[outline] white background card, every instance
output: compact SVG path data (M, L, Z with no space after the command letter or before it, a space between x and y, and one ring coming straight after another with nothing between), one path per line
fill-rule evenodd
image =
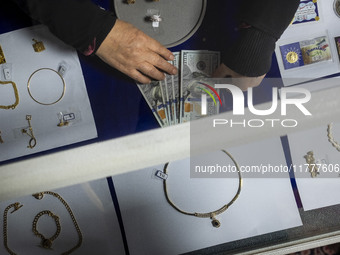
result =
M260 173L255 178L253 174L243 173L244 182L239 198L230 206L228 210L216 217L221 223L220 228L213 228L210 218L199 218L182 214L177 211L167 203L163 190L163 181L154 177L155 169L163 170L163 165L161 165L113 177L122 215L130 253L135 254L178 254L208 247L236 240L294 227L302 225L288 175L284 178L263 178ZM169 195L176 205L184 210L206 212L219 208L230 201L236 192L238 185L237 175L229 175L235 178L190 178L189 165L189 159L170 163L169 168L168 187ZM241 166L261 165L269 162L274 165L286 164L280 140L273 139L244 146L227 149ZM215 152L222 157L226 157L222 152Z
M23 207L11 214L13 209L10 210L7 217L8 221L7 227L8 231L8 246L16 254L38 255L55 254L59 255L75 246L78 242L78 235L70 216L64 205L56 198L50 195L45 194L43 200L38 200L31 196L23 197L0 203L1 216L7 206L15 202L19 202ZM72 211L83 236L83 241L80 247L71 253L80 255L89 254L114 254L121 255L125 254L123 242L116 214L106 179L94 181L61 189L54 191L60 195L68 204ZM52 250L47 250L39 246L42 240L33 234L32 227L33 220L36 215L43 210L49 210L60 218L61 232L57 239L53 243ZM37 223L37 230L46 237L52 237L56 230L56 226L52 218L42 215ZM0 254L5 254L7 253L3 245L0 245ZM2 230L0 233L0 239L3 240ZM4 223L1 219L1 230Z

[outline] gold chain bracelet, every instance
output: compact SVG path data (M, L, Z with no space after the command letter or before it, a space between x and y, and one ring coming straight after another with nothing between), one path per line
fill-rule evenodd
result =
M32 195L34 197L39 200L43 199L45 193L46 194L50 195L56 198L64 205L70 216L78 234L78 243L74 247L67 251L63 253L62 254L62 255L66 255L70 254L80 247L82 243L83 238L82 234L75 217L70 207L64 199L57 193L49 191L43 191L45 192L40 192Z
M335 148L340 152L340 144L336 141L334 139L332 133L333 123L329 123L331 124L328 124L327 133L328 140L332 145Z
M44 211L39 212L35 217L33 221L32 229L34 234L40 238L41 238L41 243L42 247L47 249L51 249L53 242L59 235L61 231L61 227L59 219L59 217L48 210L44 210ZM37 230L37 224L41 216L44 216L42 215L47 215L53 218L56 224L57 229L56 230L55 234L52 237L48 238L47 238Z
M14 209L11 213L11 214L15 212L20 209L23 205L19 205L21 204L18 202L8 205L4 211L3 220L3 234L4 244L5 248L10 255L16 255L16 253L15 253L9 248L8 243L7 223L7 216L8 212L11 208L15 208Z
M193 216L201 218L210 218L212 221L212 225L217 228L221 225L220 221L214 217L226 211L237 199L238 198L241 191L243 181L242 180L241 172L238 164L235 159L231 156L231 154L224 150L220 150L223 152L232 160L235 165L237 169L239 181L238 184L238 189L231 201L224 205L220 208L214 211L206 213L191 212L187 212L181 209L174 204L170 198L168 194L167 187L167 183L165 178L163 181L163 186L166 199L169 204L176 210L181 213L186 215ZM164 166L163 172L168 175L167 170L169 163L169 162L164 165Z
M15 101L14 104L6 106L0 105L0 109L15 109L16 107L19 103L19 96L17 87L15 83L11 81L0 81L0 84L4 85L9 84L11 84L13 88L15 97Z

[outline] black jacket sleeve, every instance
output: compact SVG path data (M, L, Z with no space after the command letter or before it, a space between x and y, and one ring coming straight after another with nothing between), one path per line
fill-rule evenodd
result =
M81 52L86 55L90 55L96 52L96 51L112 28L115 24L116 18L112 12L109 12L102 9L89 0L11 0L18 4L31 18L47 25L51 32L64 42L72 46Z
M222 62L232 70L244 76L255 77L263 75L269 71L271 64L272 55L275 49L275 44L290 23L298 7L300 0L262 0L258 1L250 0L244 0L241 5L237 17L239 28L236 38L229 49L225 51L222 58Z

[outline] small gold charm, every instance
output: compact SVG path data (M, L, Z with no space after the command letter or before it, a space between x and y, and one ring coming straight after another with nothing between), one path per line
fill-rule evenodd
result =
M1 47L1 44L0 46L0 64L2 64L6 63L6 61L3 51Z
M35 43L33 45L34 51L37 52L41 52L45 50L45 47L42 41L38 41L34 39L32 39Z
M126 0L127 4L131 5L129 4L135 4L136 1L134 0Z
M25 134L27 134L31 139L29 141L29 145L26 147L32 149L36 146L36 138L35 138L31 124L31 122L30 122L32 118L32 116L30 115L26 115L26 120L28 121L29 127L25 129L22 129L22 133Z
M64 117L62 112L60 112L59 115L59 124L56 126L61 127L68 126L69 124L69 122L64 120Z
M42 192L38 192L40 193L36 193L32 195L34 197L39 200L41 200L43 197L44 196Z
M318 173L319 175L319 170L314 157L313 151L309 151L304 157L305 158L308 165L309 172L311 173L311 177L313 178L317 177Z
M13 208L14 207L12 212L10 212L11 214L15 212L21 208L22 207L24 206L19 204L21 203L17 202L13 204Z

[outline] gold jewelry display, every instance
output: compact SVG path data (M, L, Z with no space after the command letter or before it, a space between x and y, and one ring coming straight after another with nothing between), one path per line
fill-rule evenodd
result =
M10 81L0 81L0 84L4 85L9 84L11 84L13 88L15 97L16 100L15 100L14 104L6 106L0 105L0 109L15 109L16 107L19 103L19 96L16 84L14 82Z
M206 213L188 212L185 211L181 209L174 204L170 198L168 194L167 187L166 179L163 180L163 186L166 199L169 204L176 210L181 213L186 215L193 216L201 218L210 218L212 221L212 225L217 228L221 225L220 221L214 217L226 211L237 199L238 198L241 191L243 181L238 163L235 160L231 155L231 154L224 150L220 150L223 152L232 160L236 167L238 172L238 176L239 180L238 185L238 189L231 201L224 205L220 208L214 211ZM164 165L163 173L168 174L167 170L169 163L169 162Z
M332 145L335 148L340 152L340 144L336 141L334 139L332 133L333 123L329 123L331 124L328 124L327 133L328 140Z
M59 217L48 210L44 210L44 211L39 212L35 217L33 221L32 229L34 234L40 238L41 238L41 243L42 247L47 249L51 249L52 245L54 240L59 236L61 229L59 218ZM52 237L48 238L47 238L37 230L37 224L41 216L44 216L42 215L47 215L53 218L56 224L57 229L56 230L55 234Z
M29 78L27 85L28 92L31 98L36 102L42 105L52 105L58 103L64 97L66 89L66 84L64 79L60 74L60 73L50 68L41 68L33 72ZM60 78L63 84L63 91L61 95L56 101L49 103L45 103L41 102L34 98L30 90L31 80L34 75L43 70L48 70L53 72L57 74Z
M21 204L17 202L6 207L5 211L4 209L3 222L3 230L4 246L7 251L10 255L16 255L16 253L15 253L9 248L8 243L7 223L7 217L8 211L12 208L14 208L12 212L10 212L11 214L15 212L20 209L23 205L19 205Z
M305 158L308 165L309 172L311 173L311 177L314 178L319 174L319 169L316 163L316 160L315 160L313 151L308 151L306 155L303 157Z
M37 41L36 39L32 39L35 43L31 46L33 46L35 52L41 52L45 50L45 47L42 41Z
M0 143L3 144L4 142L1 135L1 130L0 132Z
M63 253L62 254L62 255L66 255L70 254L80 247L83 239L82 234L74 215L70 207L64 199L57 193L49 191L45 191L39 193L33 194L33 198L34 197L39 200L43 199L43 198L45 194L50 195L56 198L64 205L70 216L78 234L78 243L74 247L67 251Z
M28 125L29 125L28 129L22 129L22 133L25 134L27 134L31 139L29 141L29 145L26 147L32 149L36 146L37 141L36 143L36 138L35 138L31 124L31 122L30 122L32 118L32 116L30 115L26 115L26 120L28 121Z

